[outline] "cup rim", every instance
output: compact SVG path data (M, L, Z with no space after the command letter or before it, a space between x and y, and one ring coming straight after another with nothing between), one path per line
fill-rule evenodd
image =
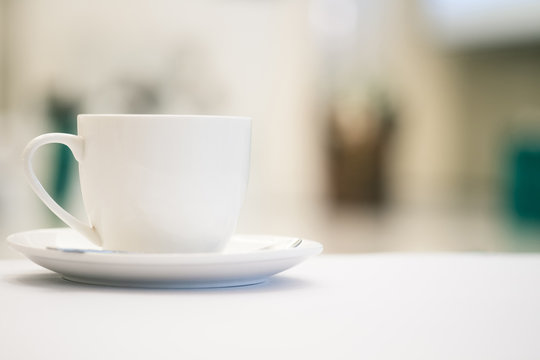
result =
M119 114L111 113L101 113L97 114L87 113L77 114L77 119L90 118L140 118L147 117L169 119L194 119L192 118L208 119L212 118L219 119L235 119L239 120L250 121L252 117L246 116L224 115L215 115L183 114L137 114L117 113Z

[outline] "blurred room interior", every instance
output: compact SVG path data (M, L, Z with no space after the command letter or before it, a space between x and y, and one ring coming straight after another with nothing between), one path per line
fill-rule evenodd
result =
M326 253L389 251L540 251L540 3L530 0L379 0L262 0L144 1L0 0L0 238L17 231L63 226L38 199L24 181L19 155L29 139L45 132L76 132L77 113L155 113L244 115L253 117L253 139L249 188L237 232L299 236L323 242ZM76 165L69 151L59 146L40 151L37 171L50 192L65 207L84 218ZM1 241L0 257L18 256Z

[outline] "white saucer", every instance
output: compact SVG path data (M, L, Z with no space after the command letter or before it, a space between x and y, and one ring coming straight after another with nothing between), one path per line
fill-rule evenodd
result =
M77 232L68 228L58 229L43 229L12 234L7 239L8 243L35 263L60 274L66 279L72 281L100 285L161 288L200 288L237 286L255 284L265 281L268 277L283 271L322 251L322 245L314 241L304 240L298 247L290 248L263 249L263 248L291 241L295 238L260 235L235 235L222 253L172 254L128 253L83 253L59 251L50 248L89 249L98 249Z

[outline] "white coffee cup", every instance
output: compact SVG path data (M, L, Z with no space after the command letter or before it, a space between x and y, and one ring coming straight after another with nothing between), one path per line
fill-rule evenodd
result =
M55 133L41 135L30 141L23 154L25 172L32 188L43 202L65 223L104 249L140 252L207 252L220 251L234 232L247 185L249 170L251 131L251 120L245 117L174 115L78 115L78 135ZM48 143L60 143L69 147L79 164L80 181L83 200L90 224L77 220L53 200L37 179L31 164L34 151Z

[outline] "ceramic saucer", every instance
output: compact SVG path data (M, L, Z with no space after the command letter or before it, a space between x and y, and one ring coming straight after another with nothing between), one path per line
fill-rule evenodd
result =
M64 278L72 281L100 285L161 288L197 288L239 286L259 283L264 281L269 277L296 265L311 256L319 254L322 250L322 245L314 241L304 239L299 246L292 248L283 248L278 245L289 243L295 239L290 237L259 235L234 235L224 251L219 253L201 253L191 254L169 253L165 254L135 253L78 252L73 249L99 249L92 245L81 235L69 228L57 229L45 229L23 232L10 235L7 240L10 245L35 263L60 274ZM70 251L54 250L68 247Z

